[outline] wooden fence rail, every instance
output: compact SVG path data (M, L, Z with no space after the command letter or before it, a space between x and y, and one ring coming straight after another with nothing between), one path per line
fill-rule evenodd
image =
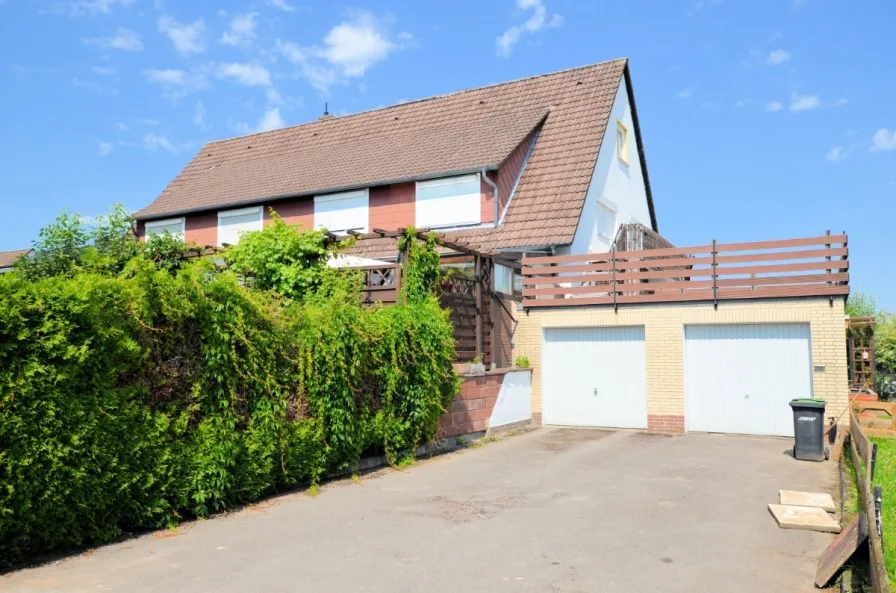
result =
M876 445L872 443L864 431L858 416L858 408L854 407L850 411L850 444L853 465L855 469L857 485L865 514L868 518L869 526L869 559L872 584L874 593L890 593L890 588L883 555L882 537L878 530L880 523L879 513L876 507L873 492L873 483L877 456Z
M715 243L694 247L666 248L641 251L611 251L606 253L523 258L523 306L531 307L696 301L804 296L833 296L849 294L847 235L843 234L788 240L724 244Z

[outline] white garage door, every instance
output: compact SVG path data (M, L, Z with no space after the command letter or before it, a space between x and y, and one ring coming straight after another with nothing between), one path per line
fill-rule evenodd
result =
M645 343L643 327L613 327L609 328L569 328L544 330L542 393L543 397L543 419L545 424L628 428L647 428Z
M808 324L758 324L754 325L694 325L685 327L685 384L687 429L693 431L793 436L792 412L787 403L794 398L812 397L812 373L810 347L810 329Z

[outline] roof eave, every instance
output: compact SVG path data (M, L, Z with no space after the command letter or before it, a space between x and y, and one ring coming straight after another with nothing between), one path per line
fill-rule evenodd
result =
M326 188L321 188L310 191L297 193L291 193L254 198L229 203L195 207L177 210L168 210L156 213L144 214L139 210L135 215L135 220L141 222L165 217L180 216L213 210L220 210L252 205L292 198L305 198L320 195L386 185L439 178L451 176L478 173L484 169L488 171L498 170L500 163L483 165L462 169L401 178L391 179Z

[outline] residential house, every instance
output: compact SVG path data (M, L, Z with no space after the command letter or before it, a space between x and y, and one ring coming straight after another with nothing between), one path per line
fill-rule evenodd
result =
M33 253L33 249L27 248L29 249L24 249L0 252L0 273L5 273L13 270L16 262L22 257L28 257Z
M831 413L842 418L848 391L843 329L844 301L848 292L846 236L827 236L762 243L718 244L713 240L692 248L671 248L660 239L628 61L622 59L424 99L205 145L154 202L136 214L141 236L170 231L202 245L234 244L244 231L262 229L274 209L284 220L341 234L416 227L441 230L450 241L497 253L513 267L522 259L522 312L494 322L493 361L506 366L517 353L528 357L534 368L522 412L499 416L551 424L785 435L793 434L789 398L817 395L829 400ZM447 434L483 428L494 404L499 411L514 380L489 375L469 385L471 398L488 390L486 413L460 397ZM394 237L361 240L351 249L352 256L381 262L396 257ZM494 273L494 294L514 293L514 274ZM647 247L646 235L654 249L632 255L632 246Z

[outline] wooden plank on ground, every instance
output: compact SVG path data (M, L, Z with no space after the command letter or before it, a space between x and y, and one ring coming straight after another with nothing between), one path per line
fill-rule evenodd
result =
M818 587L824 587L844 564L858 549L869 536L868 523L865 513L860 512L840 534L834 538L827 548L818 559L814 584Z
M776 504L768 504L769 510L780 527L784 529L798 529L834 533L838 533L842 530L840 524L821 508L791 506Z
M783 490L779 490L779 502L783 505L796 506L815 507L820 508L830 513L836 512L836 507L830 494Z

